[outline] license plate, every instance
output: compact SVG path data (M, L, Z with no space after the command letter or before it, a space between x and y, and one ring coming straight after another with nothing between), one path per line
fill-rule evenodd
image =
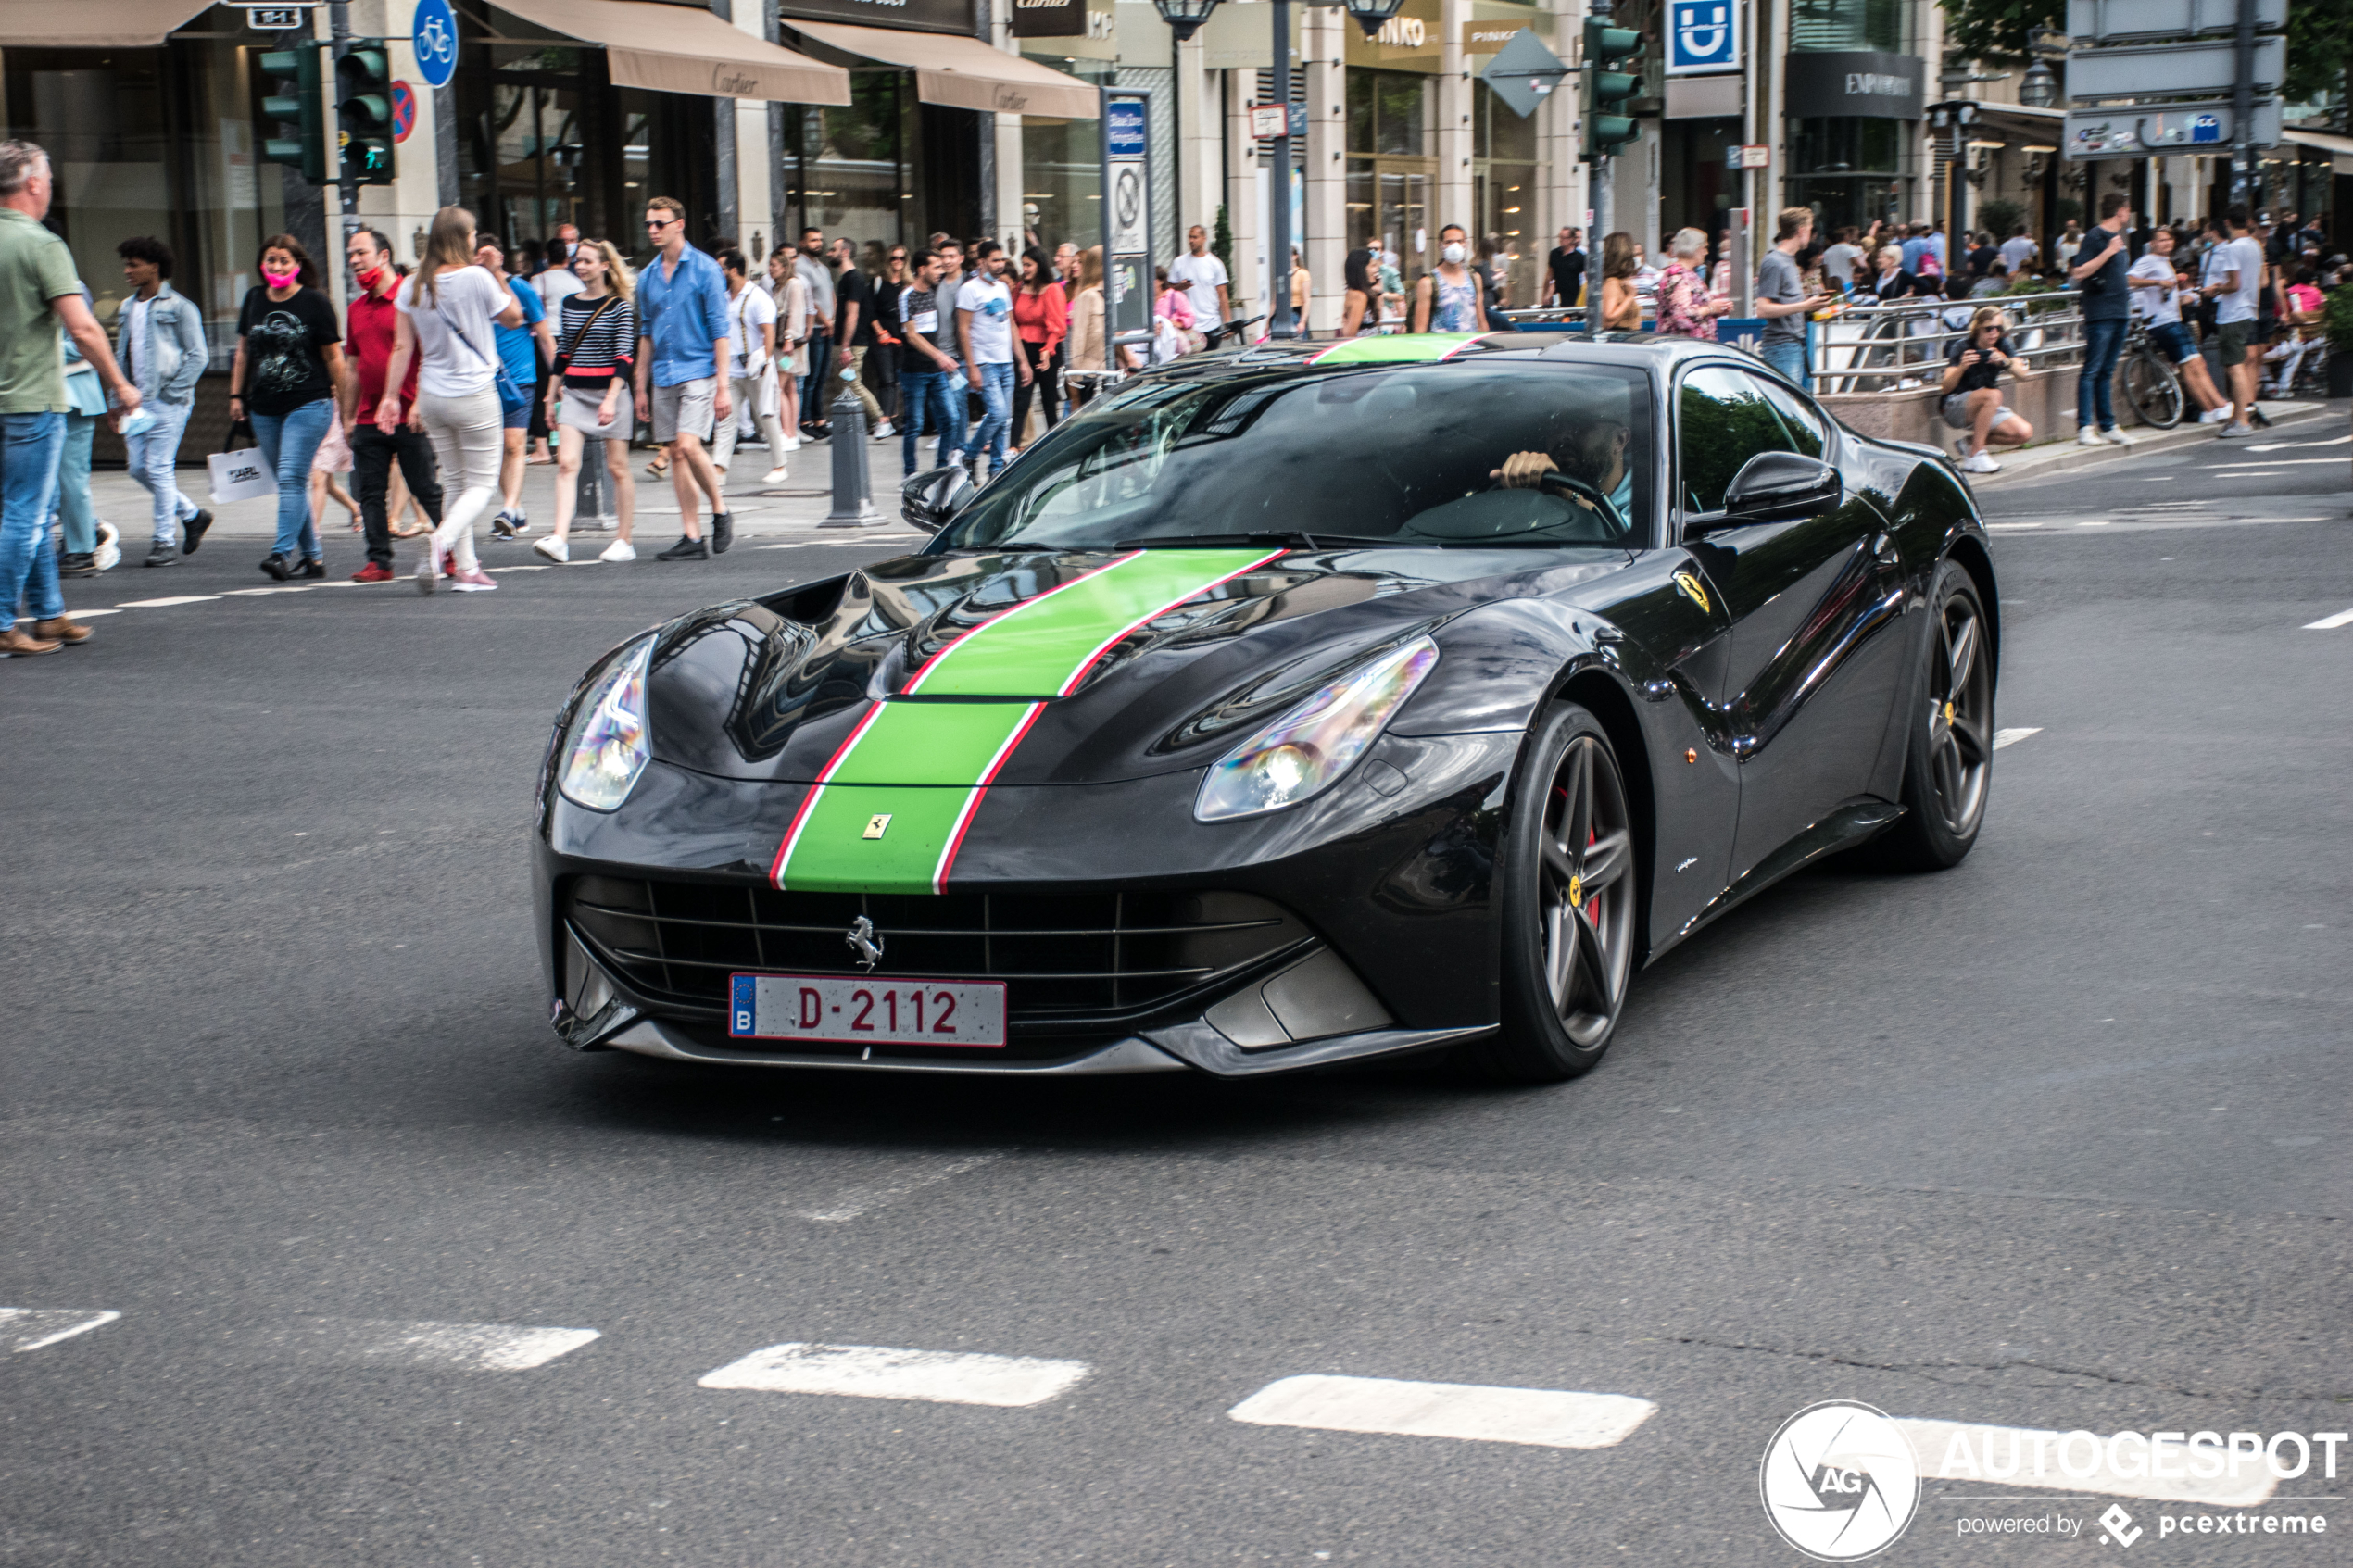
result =
M1005 987L1002 984L912 980L884 981L844 977L736 974L732 976L729 1035L738 1038L793 1039L850 1044L1000 1047L1005 1044Z

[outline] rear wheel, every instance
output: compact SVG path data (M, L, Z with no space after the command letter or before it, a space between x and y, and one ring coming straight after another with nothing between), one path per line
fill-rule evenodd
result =
M2135 353L2126 361L2122 379L2127 399L2142 423L2160 429L2171 429L2179 423L2183 411L2183 393L2178 378L2156 355L2145 349Z
M1963 567L1948 559L1940 565L1931 598L1933 619L1913 711L1901 716L1907 727L1906 761L1901 795L1906 814L1875 847L1882 862L1905 870L1942 870L1957 864L1973 847L1990 791L1994 706L1994 663L1983 610L1974 582Z
M1498 894L1502 907L1502 1034L1471 1052L1477 1064L1492 1079L1521 1083L1556 1082L1589 1071L1605 1052L1624 1004L1633 962L1638 895L1632 821L1624 777L1605 732L1588 709L1563 702L1541 719L1527 755L1501 859Z

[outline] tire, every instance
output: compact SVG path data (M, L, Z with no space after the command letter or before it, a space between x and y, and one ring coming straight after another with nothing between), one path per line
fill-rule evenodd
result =
M1637 937L1640 881L1626 780L1605 732L1588 709L1561 702L1540 718L1523 759L1498 868L1502 1029L1498 1037L1469 1048L1468 1062L1491 1081L1524 1084L1558 1082L1579 1075L1599 1063L1614 1034L1629 987Z
M1994 678L1984 614L1974 582L1964 568L1949 559L1940 564L1930 597L1932 621L1912 711L1897 716L1906 728L1905 773L1900 796L1906 813L1873 847L1879 863L1897 871L1947 870L1966 858L1978 836L1990 791L1994 732Z
M2184 408L2183 392L2176 375L2151 353L2144 351L2134 353L2125 363L2123 380L2127 399L2142 423L2159 429L2171 429L2179 424Z

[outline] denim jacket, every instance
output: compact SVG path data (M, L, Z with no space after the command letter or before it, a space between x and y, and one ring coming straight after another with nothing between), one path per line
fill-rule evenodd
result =
M195 383L208 367L209 356L202 316L195 302L181 295L165 281L146 307L145 341L128 355L120 334L128 331L129 302L121 308L117 357L130 359L145 396L173 405L192 402Z

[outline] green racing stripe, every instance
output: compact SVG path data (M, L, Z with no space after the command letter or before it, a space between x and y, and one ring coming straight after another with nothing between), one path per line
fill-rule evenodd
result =
M1368 363L1411 363L1441 361L1486 335L1472 333L1420 333L1376 335L1346 339L1308 361L1315 366Z
M1133 551L1013 606L961 635L925 663L897 695L872 708L829 760L786 831L771 872L775 885L803 891L940 893L963 835L988 786L1050 701L1070 695L1101 656L1145 623L1280 555L1282 550L1154 549Z

